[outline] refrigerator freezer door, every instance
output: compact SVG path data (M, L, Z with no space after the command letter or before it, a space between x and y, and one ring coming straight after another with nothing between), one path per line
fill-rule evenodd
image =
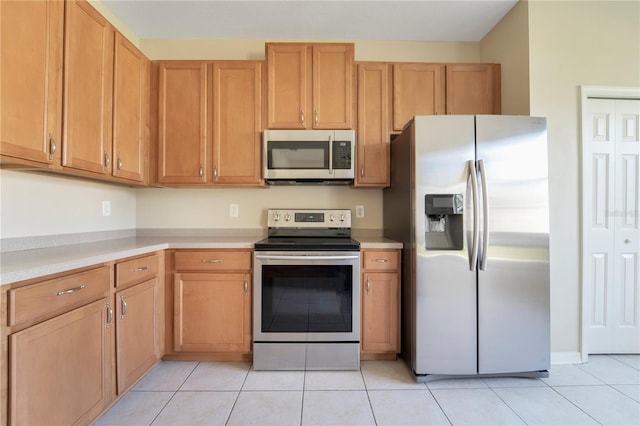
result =
M545 370L550 367L549 266L548 236L549 230L546 124L545 118L516 116L476 116L477 161L482 160L484 164L479 173L480 186L487 188L482 198L486 198L483 221L488 225L481 234L481 247L486 246L488 251L479 254L482 267L478 272L478 374L493 374Z
M473 219L468 161L474 159L474 116L417 116L414 120L414 154L413 158L414 180L412 187L412 203L415 227L415 240L412 246L415 250L415 293L414 300L415 322L412 366L416 374L477 374L476 305L476 271L469 268L469 260ZM426 235L428 221L425 212L425 194L462 194L463 206L463 246L461 250L426 249Z

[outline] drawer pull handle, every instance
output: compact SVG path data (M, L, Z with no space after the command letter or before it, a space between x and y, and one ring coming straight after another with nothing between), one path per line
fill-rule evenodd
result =
M378 258L376 259L372 259L373 262L380 263L386 263L390 261L389 259Z
M57 296L60 296L77 292L85 288L86 286L83 284L77 287L65 290L59 291L57 292Z
M244 283L244 291L245 295L248 294L248 281L245 280Z
M124 296L121 296L121 320L124 320L127 310L128 306L124 298Z
M366 286L366 290L367 294L371 294L370 293L371 286L369 278L367 278Z
M109 328L113 321L114 313L112 308L111 307L109 302L106 303L107 313L107 323L105 324L105 328Z
M133 272L142 272L147 270L150 268L147 266L144 266L140 267L133 269Z
M202 258L201 263L222 263L223 261L223 259L203 259Z

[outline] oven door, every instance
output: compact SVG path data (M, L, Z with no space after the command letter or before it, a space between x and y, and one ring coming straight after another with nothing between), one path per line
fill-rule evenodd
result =
M253 334L254 342L360 342L360 251L257 251L254 255L254 303Z

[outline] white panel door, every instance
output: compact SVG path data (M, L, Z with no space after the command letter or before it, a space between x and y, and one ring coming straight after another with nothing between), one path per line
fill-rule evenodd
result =
M585 246L584 261L586 265L584 278L587 306L584 323L588 330L588 353L640 353L640 294L638 275L640 271L640 239L638 222L639 184L639 134L640 100L589 99L587 103L587 119L583 126L587 141L584 147L584 185L588 188L584 192L583 207L585 211Z

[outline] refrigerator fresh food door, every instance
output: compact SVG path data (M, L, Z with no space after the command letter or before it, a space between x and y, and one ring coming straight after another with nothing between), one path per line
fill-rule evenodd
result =
M489 116L476 116L476 149L482 208L478 280L478 373L485 374L537 371L550 369L549 257L548 243L549 227L546 122L544 118L493 115Z
M474 212L472 204L473 196L470 183L474 157L474 116L416 116L414 120L414 142L412 200L415 228L415 290L414 302L415 318L413 368L416 374L477 374L476 309L476 270L470 264ZM452 207L457 211L461 200L462 215L444 215Z

